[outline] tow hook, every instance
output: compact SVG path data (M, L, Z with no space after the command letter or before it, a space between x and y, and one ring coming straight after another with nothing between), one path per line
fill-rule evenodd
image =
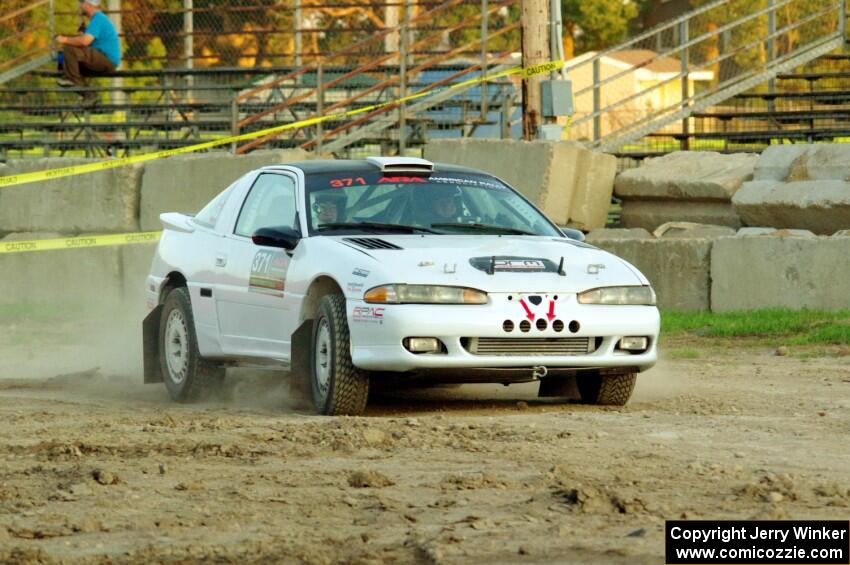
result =
M532 375L535 379L539 379L547 376L548 372L547 367L543 366L534 366Z

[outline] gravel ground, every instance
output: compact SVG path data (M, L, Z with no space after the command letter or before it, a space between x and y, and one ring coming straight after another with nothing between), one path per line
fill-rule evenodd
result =
M64 374L28 374L21 359L0 362L0 559L1 563L250 562L323 563L660 563L665 518L849 518L850 358L835 352L821 356L775 355L773 350L752 344L693 341L685 344L688 358L666 359L640 378L631 404L615 409L537 400L535 385L485 386L408 391L374 401L366 418L317 417L301 410L278 372L232 375L221 398L189 406L171 404L162 385L141 385L138 369L93 369ZM75 350L70 367L84 367L91 355ZM49 354L59 360L71 353L58 347Z

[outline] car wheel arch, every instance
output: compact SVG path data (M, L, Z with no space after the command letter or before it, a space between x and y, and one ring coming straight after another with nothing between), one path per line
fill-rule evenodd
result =
M159 304L163 304L168 295L173 289L183 287L188 287L187 279L183 274L178 271L171 271L165 278L162 283L159 295Z
M333 277L326 275L322 275L313 280L310 284L303 300L299 320L300 323L315 319L319 309L319 305L323 297L329 294L344 294L341 286Z

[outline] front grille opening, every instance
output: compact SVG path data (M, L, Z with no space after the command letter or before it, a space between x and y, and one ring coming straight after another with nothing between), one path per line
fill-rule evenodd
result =
M539 331L543 331L547 329L548 325L548 324L547 320L543 318L539 318L536 322L536 326Z
M527 320L523 320L520 324L520 330L525 333L529 332L531 328L531 323Z
M563 321L559 319L557 319L553 322L552 327L555 332L562 332L564 329L565 325Z
M513 321L509 320L505 320L503 323L503 330L508 333L513 331L515 326L514 325Z
M541 338L513 337L481 337L477 338L462 338L461 343L465 350L475 355L510 356L570 356L587 355L593 353L601 342L601 338L576 337Z
M578 321L572 320L569 324L569 331L572 333L576 333L580 330L580 325Z

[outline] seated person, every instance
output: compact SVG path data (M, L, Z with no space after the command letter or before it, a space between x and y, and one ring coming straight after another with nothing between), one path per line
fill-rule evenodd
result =
M337 189L321 191L315 194L313 206L314 218L314 225L318 227L324 224L327 224L345 221L343 216L346 206L346 195Z
M115 28L110 20L100 9L100 0L84 0L80 2L80 11L89 18L89 23L82 35L74 36L56 35L55 42L62 47L64 76L57 80L57 84L62 87L87 86L85 77L97 73L114 72L120 63L121 57L119 39ZM87 92L84 97L84 102L96 101L96 92Z

